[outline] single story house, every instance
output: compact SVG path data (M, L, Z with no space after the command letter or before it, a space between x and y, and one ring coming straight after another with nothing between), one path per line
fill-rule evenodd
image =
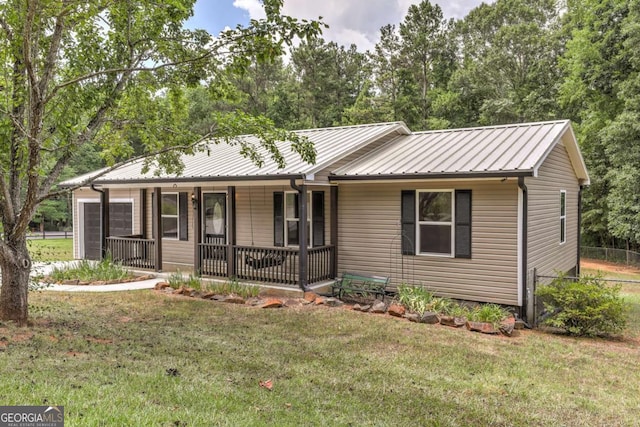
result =
M153 172L142 173L142 161L134 161L100 176L93 184L73 191L74 257L98 259L107 251L127 265L155 270L199 271L205 277L231 278L280 287L309 289L322 286L345 271L390 277L392 286L403 283L423 285L444 297L517 306L524 316L532 307L531 273L577 272L579 265L580 192L590 179L569 121L551 121L464 129L412 132L401 122L296 131L314 143L317 153L316 164L305 164L284 141L279 146L287 162L282 170L270 159L260 168L239 154L238 146L211 143L208 152L182 156L185 167L181 176L154 176ZM64 182L68 187L87 181L87 174Z

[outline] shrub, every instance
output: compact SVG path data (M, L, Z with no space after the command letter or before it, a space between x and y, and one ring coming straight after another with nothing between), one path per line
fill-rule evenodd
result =
M434 294L423 287L419 286L414 286L403 284L398 287L398 302L410 310L422 315L423 313L432 309L432 303L434 299Z
M563 274L549 284L538 289L535 294L541 298L548 315L542 322L542 324L563 329L573 335L583 336L612 335L620 333L626 326L628 306L619 295L620 286L609 286L598 276L583 276L578 280L569 280Z

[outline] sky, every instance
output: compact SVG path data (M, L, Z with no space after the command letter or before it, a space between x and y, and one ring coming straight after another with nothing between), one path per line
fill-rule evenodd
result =
M359 51L372 50L378 40L380 27L389 24L398 25L404 18L410 5L420 3L420 0L284 0L283 13L301 19L317 19L320 15L330 28L323 31L324 40L332 41L347 47L351 44L357 44ZM189 28L203 28L215 35L227 27L232 28L239 24L246 25L250 18L258 19L264 16L260 0L197 0L194 11L194 15L187 24ZM483 2L482 0L430 0L442 8L445 18L462 18L471 10Z

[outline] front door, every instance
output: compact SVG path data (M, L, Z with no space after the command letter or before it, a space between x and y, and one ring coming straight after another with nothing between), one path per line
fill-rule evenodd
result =
M226 245L226 231L227 227L226 214L226 193L203 193L203 223L203 243L218 244Z

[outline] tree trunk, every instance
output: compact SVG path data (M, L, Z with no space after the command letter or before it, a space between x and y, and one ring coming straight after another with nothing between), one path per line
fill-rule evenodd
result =
M25 240L12 247L6 247L4 256L0 256L0 266L2 277L2 284L0 288L0 320L6 320L13 321L22 326L26 325L28 317L28 296L29 276L31 268L31 261Z

